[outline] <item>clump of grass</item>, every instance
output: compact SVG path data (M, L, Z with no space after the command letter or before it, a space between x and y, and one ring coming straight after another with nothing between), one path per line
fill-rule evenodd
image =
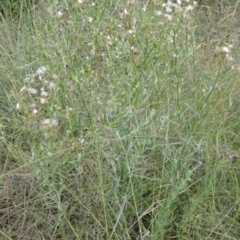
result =
M199 36L199 9L194 1L183 1L169 2L150 1L146 4L134 1L100 2L72 1L65 2L46 2L33 9L33 21L30 29L26 17L20 18L17 24L7 19L1 23L7 35L2 48L1 77L4 81L1 87L1 142L1 183L2 187L0 233L6 239L158 239L237 239L239 224L238 212L239 202L238 174L239 168L237 99L238 85L237 45L233 37L224 42L207 42L210 51L205 51Z
M33 1L31 0L4 0L6 1L1 1L0 6L0 11L1 15L5 18L12 19L10 20L15 21L18 19L23 17L23 13L24 15L28 15L33 7Z

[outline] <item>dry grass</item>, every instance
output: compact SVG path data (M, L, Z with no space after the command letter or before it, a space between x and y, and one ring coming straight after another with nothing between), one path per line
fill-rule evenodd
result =
M2 18L1 24L0 49L0 135L0 239L81 239L85 240L106 239L153 239L239 239L239 155L239 63L238 9L239 1L202 1L194 11L185 16L180 13L167 11L158 1L150 1L145 5L139 1L128 5L126 1L90 3L73 0L59 3L50 1L40 2L29 16L27 11L17 20Z

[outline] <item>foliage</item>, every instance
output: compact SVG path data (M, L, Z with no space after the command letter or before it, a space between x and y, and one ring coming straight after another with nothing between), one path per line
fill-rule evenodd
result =
M141 239L184 239L239 239L239 171L239 91L238 38L235 29L238 23L237 6L222 0L216 9L205 1L198 5L193 1L135 1L42 1L27 14L23 14L26 1L21 1L17 21L12 21L15 10L4 4L8 16L1 20L0 69L0 172L1 187L0 198L0 233L3 239Z
M21 17L24 12L25 14L30 12L33 6L33 1L31 0L4 0L0 2L0 11L3 16L7 18L12 18L10 19L15 20Z

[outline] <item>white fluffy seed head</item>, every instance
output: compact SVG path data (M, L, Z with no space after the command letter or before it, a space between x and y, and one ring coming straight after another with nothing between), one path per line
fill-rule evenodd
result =
M229 48L225 46L225 47L222 48L222 51L226 53L230 53L230 49Z
M16 105L16 110L20 110L20 104L18 102Z
M49 69L45 66L42 66L38 68L35 73L37 75L42 75Z
M49 101L45 98L40 98L40 102L41 104L45 104Z
M38 110L37 109L33 109L32 113L33 111L33 114L37 114L38 112Z
M38 90L34 88L28 87L30 88L27 88L28 93L32 95L36 95L38 92Z
M42 93L41 91L41 95L43 98L47 98L48 97L48 93L46 91L43 91Z
M60 18L63 16L63 13L60 11L57 12L57 17Z
M54 90L56 88L56 84L52 81L48 83L48 87L50 90Z

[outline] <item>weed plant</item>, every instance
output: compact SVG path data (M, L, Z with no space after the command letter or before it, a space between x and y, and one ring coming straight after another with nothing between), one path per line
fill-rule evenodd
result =
M9 16L1 16L0 57L0 135L0 185L0 231L1 239L46 239L111 240L176 239L180 240L205 239L240 239L240 222L239 215L240 201L239 103L240 99L239 76L238 36L234 30L237 25L239 1L235 3L222 1L220 16L225 18L217 19L214 8L205 1L200 4L191 0L168 2L159 0L145 1L85 1L81 0L57 1L45 0L35 5L31 12L26 12L14 21ZM230 34L222 34L219 21ZM220 31L213 31L212 26Z

